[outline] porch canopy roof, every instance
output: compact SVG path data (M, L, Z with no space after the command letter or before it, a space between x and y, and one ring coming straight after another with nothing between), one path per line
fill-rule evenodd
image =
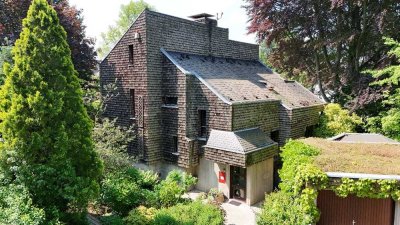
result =
M259 128L251 128L237 131L230 131L212 130L210 134L206 145L205 146L205 156L207 159L226 164L244 167L260 162L277 154L278 150L278 144L275 142Z

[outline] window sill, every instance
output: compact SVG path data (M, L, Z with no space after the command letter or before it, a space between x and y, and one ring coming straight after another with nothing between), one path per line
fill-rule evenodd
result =
M177 109L180 108L176 105L163 105L160 107L164 108L173 109Z

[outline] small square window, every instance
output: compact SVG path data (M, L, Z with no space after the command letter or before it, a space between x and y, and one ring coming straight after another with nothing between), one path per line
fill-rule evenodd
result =
M178 98L176 97L169 97L165 96L164 98L163 96L163 104L166 105L177 105Z

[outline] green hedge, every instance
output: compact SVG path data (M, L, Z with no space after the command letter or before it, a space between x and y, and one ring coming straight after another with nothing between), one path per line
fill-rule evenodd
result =
M391 197L395 200L400 200L400 183L395 180L380 180L362 179L356 180L345 178L339 179L332 183L328 183L329 180L326 174L318 167L314 163L314 158L320 154L319 150L300 141L290 140L282 149L281 155L283 162L282 168L279 172L282 182L280 185L281 191L267 196L262 212L258 219L258 224L273 224L277 225L284 224L297 224L302 225L315 224L319 219L320 214L315 201L318 195L318 191L325 189L333 190L338 196L345 197L350 194L360 197L375 198L387 198Z
M131 211L128 216L124 220L127 225L223 225L224 217L222 211L217 207L213 205L209 204L202 203L201 201L195 201L185 204L181 203L171 207L158 210L151 208L139 207Z

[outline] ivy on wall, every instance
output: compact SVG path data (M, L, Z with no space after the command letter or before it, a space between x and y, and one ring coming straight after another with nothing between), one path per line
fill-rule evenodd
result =
M387 198L392 197L395 201L400 200L400 183L396 180L383 180L361 179L355 179L343 178L334 180L330 183L328 176L318 166L314 164L314 158L320 154L320 150L315 148L300 141L291 140L284 146L281 154L283 162L283 166L279 173L282 180L280 185L281 191L289 195L298 200L304 214L310 217L309 222L316 223L319 219L320 214L315 201L318 195L318 191L325 189L333 190L339 197L346 197L349 195L355 195L359 197L370 198ZM290 212L290 210L285 212Z

